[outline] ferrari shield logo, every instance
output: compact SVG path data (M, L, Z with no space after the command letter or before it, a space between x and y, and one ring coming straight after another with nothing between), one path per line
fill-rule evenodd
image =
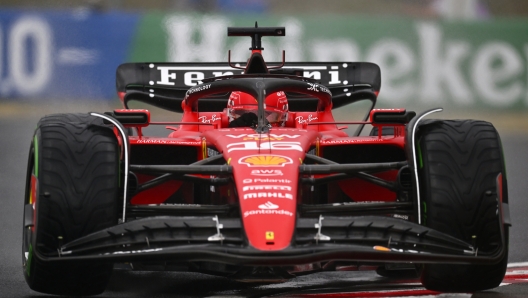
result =
M267 231L265 235L266 235L266 240L274 240L274 232L272 231Z
M239 159L239 164L245 164L250 167L282 167L287 164L291 164L293 163L292 159L286 156L274 155L249 155L251 156L246 156Z

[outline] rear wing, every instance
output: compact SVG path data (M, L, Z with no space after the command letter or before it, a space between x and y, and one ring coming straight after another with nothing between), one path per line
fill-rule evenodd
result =
M182 112L181 103L188 89L199 84L207 78L237 76L243 74L243 70L230 67L227 63L217 62L191 63L126 63L118 66L116 76L116 88L118 93L123 98L125 107L128 101L135 100L148 103L158 107L177 112ZM290 62L278 69L270 69L270 75L295 75L311 79L329 88L332 93L333 108L337 108L365 98L375 101L381 85L381 76L379 66L373 63L361 62ZM227 104L228 94L220 94L208 99L200 99L199 106L199 111L221 111ZM317 99L289 96L289 107L291 111L311 109L317 105ZM269 68L279 64L269 63ZM244 67L239 62L236 66Z

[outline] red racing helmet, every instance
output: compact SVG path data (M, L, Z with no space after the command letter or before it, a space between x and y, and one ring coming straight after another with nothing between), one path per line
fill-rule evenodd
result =
M265 113L265 117L272 126L283 126L287 119L288 113L288 103L286 95L282 90L271 94L266 97L264 105ZM238 91L233 91L230 96L227 107L230 122L236 119L246 113L252 113L257 114L258 106L258 102L256 98L247 93Z

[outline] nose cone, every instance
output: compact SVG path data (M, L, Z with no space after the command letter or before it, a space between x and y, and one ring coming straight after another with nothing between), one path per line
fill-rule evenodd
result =
M233 172L237 187L242 219L248 240L253 247L263 250L280 250L289 246L294 232L295 221L299 157L295 163L294 157L297 153L284 154L287 152L280 152L283 154L253 154L245 155L241 154L232 160Z
M317 137L317 132L303 130L282 128L280 129L272 129L269 133L263 134L249 133L249 130L231 129L216 131L205 136L218 148L222 151L225 158L233 168L233 176L236 187L244 230L251 246L261 250L281 250L288 247L291 243L295 228L299 171L299 166L304 158L306 153Z

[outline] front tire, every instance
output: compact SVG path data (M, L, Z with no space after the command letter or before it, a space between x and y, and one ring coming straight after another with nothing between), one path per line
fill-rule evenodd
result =
M28 165L25 202L25 221L23 234L23 263L25 279L32 290L45 293L64 295L95 295L103 292L109 280L113 265L108 263L71 261L57 263L44 260L49 256L56 256L60 246L83 236L117 224L118 214L118 204L119 158L117 141L112 129L102 124L102 119L84 114L57 114L44 117L39 121L31 147ZM33 213L34 221L28 218Z
M489 122L470 120L456 120L446 121L435 120L423 122L419 131L420 139L418 143L420 184L424 225L473 244L481 252L497 252L501 247L501 227L499 222L496 183L497 176L502 173L504 185L506 180L505 168L499 134ZM489 265L425 264L422 272L421 281L427 289L443 292L473 292L498 287L505 275L507 260L508 228L504 227L506 246L506 253L500 263ZM503 197L507 201L507 190L504 186Z

